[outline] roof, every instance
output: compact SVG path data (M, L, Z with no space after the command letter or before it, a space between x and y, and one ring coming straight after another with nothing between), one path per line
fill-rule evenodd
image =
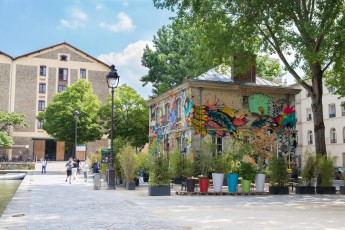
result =
M0 54L4 55L10 58L11 59L13 59L13 57L1 51L0 50Z
M81 50L66 42L61 42L63 43L60 43L44 48L28 53L18 56L12 59L18 59L24 57L26 57L32 54L39 53L46 50L55 48L55 47L63 45L66 45L79 52L96 61L97 62L103 64L109 68L111 67L107 64L88 54Z
M227 82L231 83L230 82L234 83L233 79L231 75L231 68L221 69L221 67L217 67L209 70L198 77L197 76L196 80L201 81ZM271 86L281 86L277 84L271 81L270 81L258 76L256 76L256 85ZM243 84L254 84L253 83L246 83L240 83Z

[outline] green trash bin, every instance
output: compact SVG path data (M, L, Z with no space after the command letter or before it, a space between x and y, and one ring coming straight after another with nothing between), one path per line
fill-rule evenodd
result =
M100 190L101 186L100 173L94 173L93 184L94 190Z

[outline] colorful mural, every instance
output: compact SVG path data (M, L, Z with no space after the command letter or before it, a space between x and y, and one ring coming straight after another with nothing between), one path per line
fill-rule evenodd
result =
M178 144L178 140L182 140L184 151L188 154L191 148L191 144L193 135L200 135L204 137L208 135L220 137L229 136L233 138L237 138L239 132L244 130L261 129L271 132L275 132L277 135L278 150L281 155L288 156L290 160L295 158L296 138L294 131L296 123L295 112L295 108L287 106L286 99L272 100L269 96L262 94L253 94L248 97L248 101L247 108L237 108L233 105L237 103L230 102L233 106L231 107L222 101L219 97L210 95L209 98L203 98L204 103L200 105L196 105L192 98L190 90L188 91L182 91L176 94L171 94L164 100L157 104L151 105L150 110L151 119L150 124L150 136L157 136L157 145L166 151L173 148Z

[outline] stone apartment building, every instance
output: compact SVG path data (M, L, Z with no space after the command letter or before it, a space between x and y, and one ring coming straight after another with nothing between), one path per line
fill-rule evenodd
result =
M327 88L324 84L323 89L323 112L325 128L326 145L328 153L333 159L334 166L345 166L345 108L341 104L345 102L345 99L333 94L336 88ZM307 91L299 85L298 84L291 86L302 91L296 96L296 111L298 136L297 153L301 156L303 164L303 156L306 151L315 151L315 139L312 109L311 108L311 98Z
M51 160L65 160L68 156L65 152L64 142L57 142L42 129L42 123L35 118L41 110L42 112L52 99L53 95L66 89L67 86L76 82L81 78L86 79L92 83L94 93L96 94L101 102L105 103L109 92L106 81L106 76L109 71L109 66L75 47L65 42L51 46L16 57L12 57L4 52L0 52L0 112L12 112L26 114L25 120L29 127L13 130L13 136L15 144L11 150L6 150L2 149L0 153L8 152L6 153L14 156L28 151L29 156L35 159L39 159L44 156ZM101 145L107 147L107 140L103 139L97 143L88 143L85 149L81 148L77 153L77 157L81 159L85 159L85 152L95 152L97 147Z
M226 150L229 143L241 134L250 138L251 134L260 130L271 133L275 132L277 136L275 144L279 152L291 161L295 158L296 136L295 123L295 96L300 90L289 87L283 87L271 82L255 76L255 67L245 75L235 76L229 70L222 75L213 69L195 79L186 81L154 99L148 102L149 110L149 135L151 140L157 140L158 151L167 153L176 147L186 155L199 153L200 141L204 138L210 138L217 146L219 151Z

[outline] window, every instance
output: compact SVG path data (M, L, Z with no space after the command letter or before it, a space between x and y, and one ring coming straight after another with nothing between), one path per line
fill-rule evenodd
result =
M86 79L86 69L80 69L80 78L85 79Z
M307 137L308 139L308 145L312 145L313 143L313 134L311 130L309 130L308 133Z
M158 106L155 110L156 125L160 123L160 111L158 110L160 110Z
M306 97L310 97L310 94L307 90L306 93Z
M66 85L59 85L58 88L58 92L61 92L66 90Z
M312 119L312 109L310 108L309 107L306 111L307 117L307 121L311 121Z
M39 101L38 104L38 110L40 111L44 111L45 107L45 101Z
M335 87L331 87L329 88L328 89L329 93L335 92Z
M343 129L343 143L345 143L345 126Z
M180 121L182 116L182 103L180 98L179 99L178 98L176 103L177 107L177 121Z
M38 120L37 124L37 128L40 129L42 129L43 125L43 121Z
M67 61L67 56L65 55L61 55L60 57L60 61Z
M45 93L46 91L46 84L42 83L40 83L39 86L39 93Z
M242 105L243 109L248 109L249 107L249 97L247 96L243 96L242 101Z
M345 116L345 103L343 106L344 101L341 106L342 114L342 116Z
M46 76L46 66L40 66L40 76Z
M183 144L183 138L179 137L176 139L176 141L178 150L180 151L178 152L184 152L185 150Z
M329 104L329 118L337 117L336 116L336 109L335 104Z
M165 122L168 123L169 123L170 108L170 104L168 102L165 106L165 115L164 119L165 117Z
M213 137L212 140L213 143L216 144L217 148L216 149L216 154L221 154L223 151L223 138L215 137Z
M64 68L59 68L59 80L62 81L67 81L68 79L68 69Z
M337 143L336 130L335 128L331 128L330 133L330 143Z

